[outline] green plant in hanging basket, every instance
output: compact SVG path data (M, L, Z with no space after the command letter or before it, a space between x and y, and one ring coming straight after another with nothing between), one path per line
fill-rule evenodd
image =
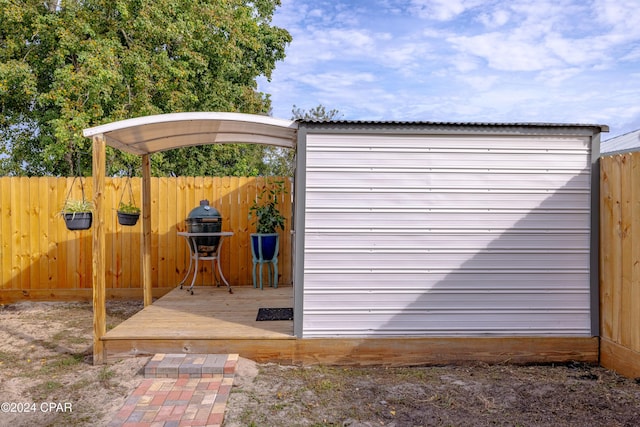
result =
M141 210L140 208L136 206L133 202L128 203L120 202L118 209L118 212L129 214L140 214Z
M131 226L135 225L138 221L141 210L133 202L125 203L121 201L118 208L117 212L118 222L122 225L127 226Z
M93 203L86 198L85 195L83 180L82 176L74 176L66 198L60 213L65 222L67 229L72 230L85 230L91 228L92 219ZM70 197L73 188L75 183L79 177L80 186L82 193L82 199L74 199Z
M122 225L128 226L132 226L136 224L140 216L141 210L140 208L136 206L133 191L132 189L130 176L127 176L117 211L118 222ZM128 191L129 196L128 198L129 202L126 204L123 200L124 195Z
M65 201L65 202L62 208L61 213L62 215L67 214L74 214L88 212L92 212L93 208L93 203L88 200L81 200L69 199Z
M90 228L92 223L92 215L93 205L90 201L83 199L81 200L67 199L62 208L60 213L65 222L67 229L72 231L79 230L85 230Z

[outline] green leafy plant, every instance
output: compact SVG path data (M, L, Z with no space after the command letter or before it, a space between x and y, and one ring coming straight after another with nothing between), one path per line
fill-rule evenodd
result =
M92 212L93 208L93 204L90 200L81 199L83 200L69 199L65 201L65 202L62 208L61 213L62 215L67 214L72 214L88 212Z
M129 214L140 214L141 211L139 207L138 207L132 202L128 203L120 202L118 209L118 212Z
M274 233L279 229L284 229L285 222L285 218L281 213L277 206L279 196L287 193L284 181L275 181L263 189L260 193L257 199L250 208L248 217L256 227L256 232L262 234L269 234Z

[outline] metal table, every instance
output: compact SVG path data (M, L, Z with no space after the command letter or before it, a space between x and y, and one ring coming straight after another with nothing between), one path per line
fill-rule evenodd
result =
M190 254L190 260L189 267L185 276L180 283L180 289L182 289L184 284L191 273L192 266L194 266L193 276L190 287L188 289L193 296L193 288L195 284L199 266L199 261L212 261L213 276L215 280L215 269L213 264L217 264L217 270L221 279L228 288L229 293L233 293L229 284L222 272L220 264L220 257L222 244L226 237L232 236L234 232L200 232L196 233L182 232L176 234L183 237L187 240L187 244ZM201 255L198 251L197 240L198 237L219 237L219 241L214 251L205 255ZM220 286L220 282L216 280L218 286Z

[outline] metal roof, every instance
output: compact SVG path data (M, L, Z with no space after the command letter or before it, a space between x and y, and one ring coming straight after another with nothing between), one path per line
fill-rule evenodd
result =
M267 116L237 113L215 112L189 112L147 116L119 121L86 129L82 132L86 138L102 134L105 138L106 144L126 152L141 155L184 147L220 143L252 143L273 145L295 149L298 124L294 121L273 118Z
M458 122L436 121L399 121L391 120L387 121L367 120L333 120L329 121L312 119L310 120L298 120L298 123L311 124L360 125L387 125L410 126L431 126L462 127L525 127L582 128L595 128L602 132L609 132L609 126L601 124L560 123L534 122Z
M609 132L608 126L595 124L529 123L463 122L419 121L334 120L330 121L314 120L284 120L261 115L221 112L188 112L156 115L128 119L86 129L82 132L85 138L103 134L107 145L131 153L140 155L190 146L224 143L252 143L273 145L295 149L299 125L319 128L342 127L397 127L413 128L417 127L440 128L488 128L498 129L521 128L564 128L587 128L601 132Z
M611 154L622 153L640 150L640 129L639 129L604 141L601 145L601 154Z

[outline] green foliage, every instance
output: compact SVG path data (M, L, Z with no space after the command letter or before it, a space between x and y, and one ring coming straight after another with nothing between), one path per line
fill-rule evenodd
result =
M65 202L61 211L62 214L69 213L74 213L91 212L93 209L93 205L91 201L87 200L68 199Z
M161 165L164 170L174 171L184 176L256 176L265 175L266 169L263 161L264 146L256 144L217 144L213 145L206 145L168 151L156 154L154 158L156 165Z
M285 182L281 181L274 181L267 185L260 193L257 199L249 209L249 220L253 220L253 224L256 228L256 232L265 234L274 233L279 229L284 230L285 218L281 213L277 206L278 202L278 198L282 195L287 193Z
M113 370L106 366L103 366L100 370L98 374L98 379L103 386L106 387L110 387L112 379L116 376L116 374Z
M139 207L138 207L132 202L129 203L119 202L118 212L129 214L140 214L141 211Z
M266 168L265 172L260 175L271 176L284 176L293 177L295 169L295 156L296 150L288 148L272 146L264 146L264 153L263 157Z
M293 176L295 168L295 150L281 147L267 146L263 148L264 152L264 161L266 165L266 171L260 175L281 176ZM321 104L306 111L293 104L291 120L329 121L339 119L342 115L338 110L334 109L328 110Z
M145 115L189 111L223 111L253 113L266 113L271 109L268 95L257 91L256 77L270 77L277 61L285 57L284 47L292 40L288 32L270 24L279 0L141 0L137 1L101 0L46 2L34 0L0 0L0 169L0 173L16 175L89 175L91 167L91 141L81 135L83 129L101 124ZM152 170L155 175L184 174L184 162L192 175L233 174L259 174L262 170L250 160L234 161L237 148L224 146L221 150L205 149L193 159L189 150L152 156ZM109 150L107 162L109 174L121 174L131 159L119 151ZM199 157L209 160L223 152L228 161L212 169ZM260 160L262 156L259 146L248 154Z
M340 119L342 115L339 111L335 109L327 110L326 107L321 104L308 110L301 109L294 104L292 108L293 120L321 121L328 121Z

